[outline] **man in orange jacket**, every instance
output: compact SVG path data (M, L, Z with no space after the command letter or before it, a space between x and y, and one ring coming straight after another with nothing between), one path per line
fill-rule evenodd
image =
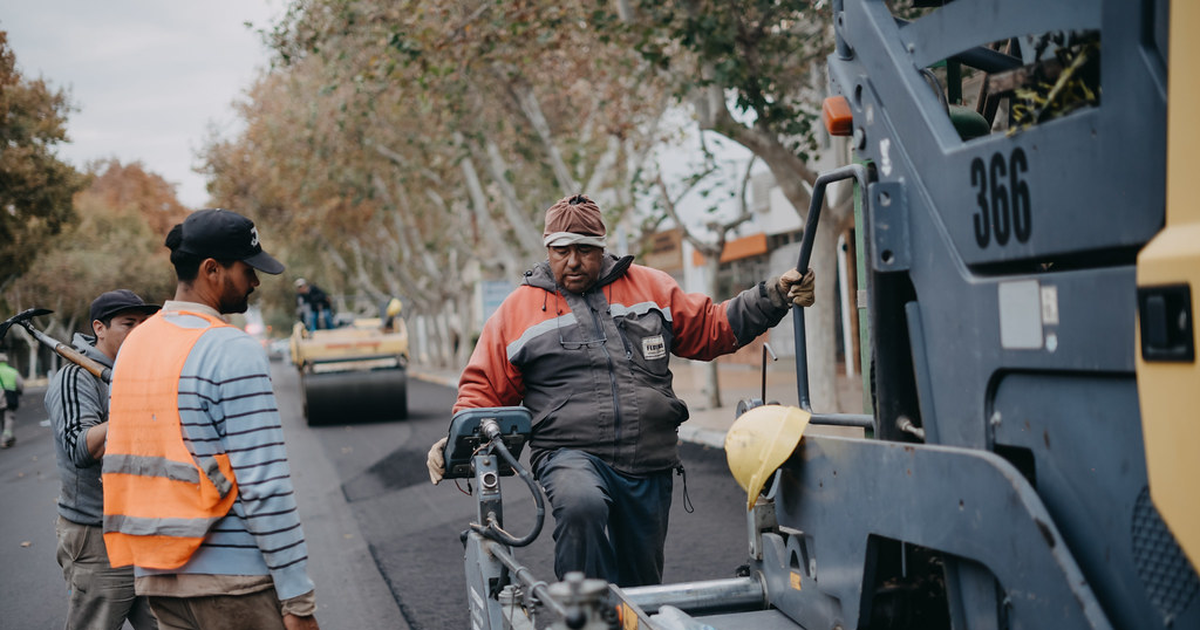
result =
M530 461L551 502L555 521L555 573L560 579L573 570L626 587L661 583L673 470L681 467L677 450L678 426L689 417L686 405L673 394L669 355L706 360L737 350L782 320L792 304L812 305L814 275L793 270L759 284L718 305L705 295L685 293L668 274L606 253L606 232L598 205L581 194L560 200L546 212L544 237L548 258L526 273L523 282L488 320L461 380L454 410L522 404L533 413ZM434 484L444 475L443 438L430 451L427 463Z

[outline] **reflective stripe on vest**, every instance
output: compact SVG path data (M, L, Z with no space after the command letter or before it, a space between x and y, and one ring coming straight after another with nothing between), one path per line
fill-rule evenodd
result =
M195 484L199 484L199 471L201 470L218 491L220 497L224 498L234 485L220 470L220 465L214 457L199 457L195 465L173 461L166 458L134 455L105 455L112 460L106 462L105 470L109 472L136 475L163 477L174 480Z
M135 328L123 343L112 381L108 432L103 460L104 516L104 538L112 567L134 565L145 568L170 569L184 565L200 545L213 525L228 514L237 496L236 479L226 454L193 458L185 442L179 411L179 382L184 363L198 339L209 330L228 325L216 317L195 313L157 313ZM198 317L204 324L198 327L184 327L171 319Z
M110 523L123 534L141 536L194 537L198 536L202 538L217 521L221 520L224 516L206 519L138 518L119 515L111 515L105 518L106 527Z

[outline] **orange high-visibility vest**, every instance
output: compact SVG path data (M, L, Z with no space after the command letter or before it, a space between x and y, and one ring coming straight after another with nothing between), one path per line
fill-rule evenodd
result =
M228 325L218 318L198 313L185 313L208 321L207 327L186 328L173 324L160 312L139 325L123 343L111 386L109 422L102 473L104 497L104 538L112 567L134 565L145 568L170 569L184 565L200 545L211 527L228 513L237 497L236 479L226 454L194 459L184 442L178 405L179 382L183 366L193 346L207 330Z

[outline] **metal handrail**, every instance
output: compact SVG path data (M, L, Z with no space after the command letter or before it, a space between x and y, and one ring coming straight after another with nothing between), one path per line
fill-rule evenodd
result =
M865 193L868 181L867 168L860 164L850 164L821 174L814 183L810 206L806 220L800 253L796 269L802 274L807 273L826 188L828 184L853 177L864 193L862 197L865 214L868 200ZM792 304L795 347L798 403L801 408L812 413L808 377L805 322L802 307ZM872 416L851 414L815 414L809 422L816 424L829 424L841 426L859 426L872 429L874 420Z

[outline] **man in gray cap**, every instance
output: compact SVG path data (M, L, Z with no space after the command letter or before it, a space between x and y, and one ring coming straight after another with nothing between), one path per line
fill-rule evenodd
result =
M672 470L682 469L677 450L678 426L689 417L686 405L674 395L668 355L707 361L742 347L783 319L792 303L807 307L813 303L813 273L788 272L759 284L718 305L705 295L685 293L668 274L606 253L606 232L598 205L582 194L562 199L546 211L544 237L548 259L534 267L487 322L460 383L454 410L522 404L534 414L530 456L533 472L549 495L555 519L555 572L559 579L572 570L626 587L661 583L664 545L672 493ZM427 464L434 484L444 475L444 439L431 448Z
M57 558L68 587L67 628L118 628L128 619L136 630L158 628L145 597L135 596L133 571L130 567L114 568L109 563L102 536L103 494L101 483L101 465L108 425L109 385L72 362L56 373L45 394L45 405L54 428L56 456L61 483L56 526ZM119 350L128 333L159 309L158 305L148 304L130 290L120 289L101 294L91 303L89 321L92 335L75 334L72 346L85 356L111 368Z

